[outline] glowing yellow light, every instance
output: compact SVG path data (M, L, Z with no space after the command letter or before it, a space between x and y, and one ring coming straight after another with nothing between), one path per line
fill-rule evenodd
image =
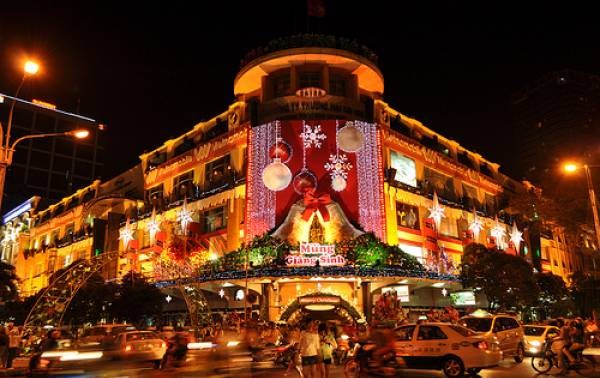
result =
M78 139L83 139L88 137L89 135L89 131L84 129L76 129L78 130L73 130L66 133L68 135L73 136Z
M39 65L35 62L31 61L26 61L24 65L24 69L25 73L29 74L33 74L32 75L37 73L39 69Z
M575 172L579 167L576 164L572 163L566 163L563 167L564 171L568 172L569 173Z

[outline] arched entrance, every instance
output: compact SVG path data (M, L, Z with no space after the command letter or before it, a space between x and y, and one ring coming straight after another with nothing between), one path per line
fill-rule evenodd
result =
M287 307L280 317L280 321L293 325L300 323L306 318L324 321L339 321L346 324L351 323L351 324L364 322L364 317L354 306L339 296L321 293L313 293L299 297Z

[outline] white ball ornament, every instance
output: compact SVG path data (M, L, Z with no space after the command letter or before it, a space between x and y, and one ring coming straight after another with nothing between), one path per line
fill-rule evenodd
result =
M336 191L336 192L340 192L344 190L346 188L347 184L347 180L343 177L340 175L336 175L332 178L331 185L332 189Z
M286 188L290 183L292 179L292 174L288 166L282 163L281 160L276 158L273 162L267 165L264 169L262 173L262 179L265 186L269 189L273 191L280 191Z
M337 133L337 143L340 149L345 152L350 153L354 153L360 150L364 143L364 136L362 132L351 122L347 122Z

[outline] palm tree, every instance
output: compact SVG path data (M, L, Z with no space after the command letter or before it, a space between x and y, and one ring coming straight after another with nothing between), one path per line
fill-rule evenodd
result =
M18 298L18 289L17 285L19 280L16 274L16 268L9 264L0 261L0 303L2 303L17 300Z

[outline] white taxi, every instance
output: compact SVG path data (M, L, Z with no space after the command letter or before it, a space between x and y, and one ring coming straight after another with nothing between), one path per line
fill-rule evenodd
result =
M526 354L531 355L535 355L542 351L544 346L547 339L553 338L559 336L560 330L558 327L547 325L523 325L524 332L525 350Z
M460 377L467 373L475 375L484 368L496 366L502 360L502 353L497 343L491 343L464 326L447 323L422 323L404 325L395 329L395 349L396 355L406 369L430 369L442 370L448 378Z

